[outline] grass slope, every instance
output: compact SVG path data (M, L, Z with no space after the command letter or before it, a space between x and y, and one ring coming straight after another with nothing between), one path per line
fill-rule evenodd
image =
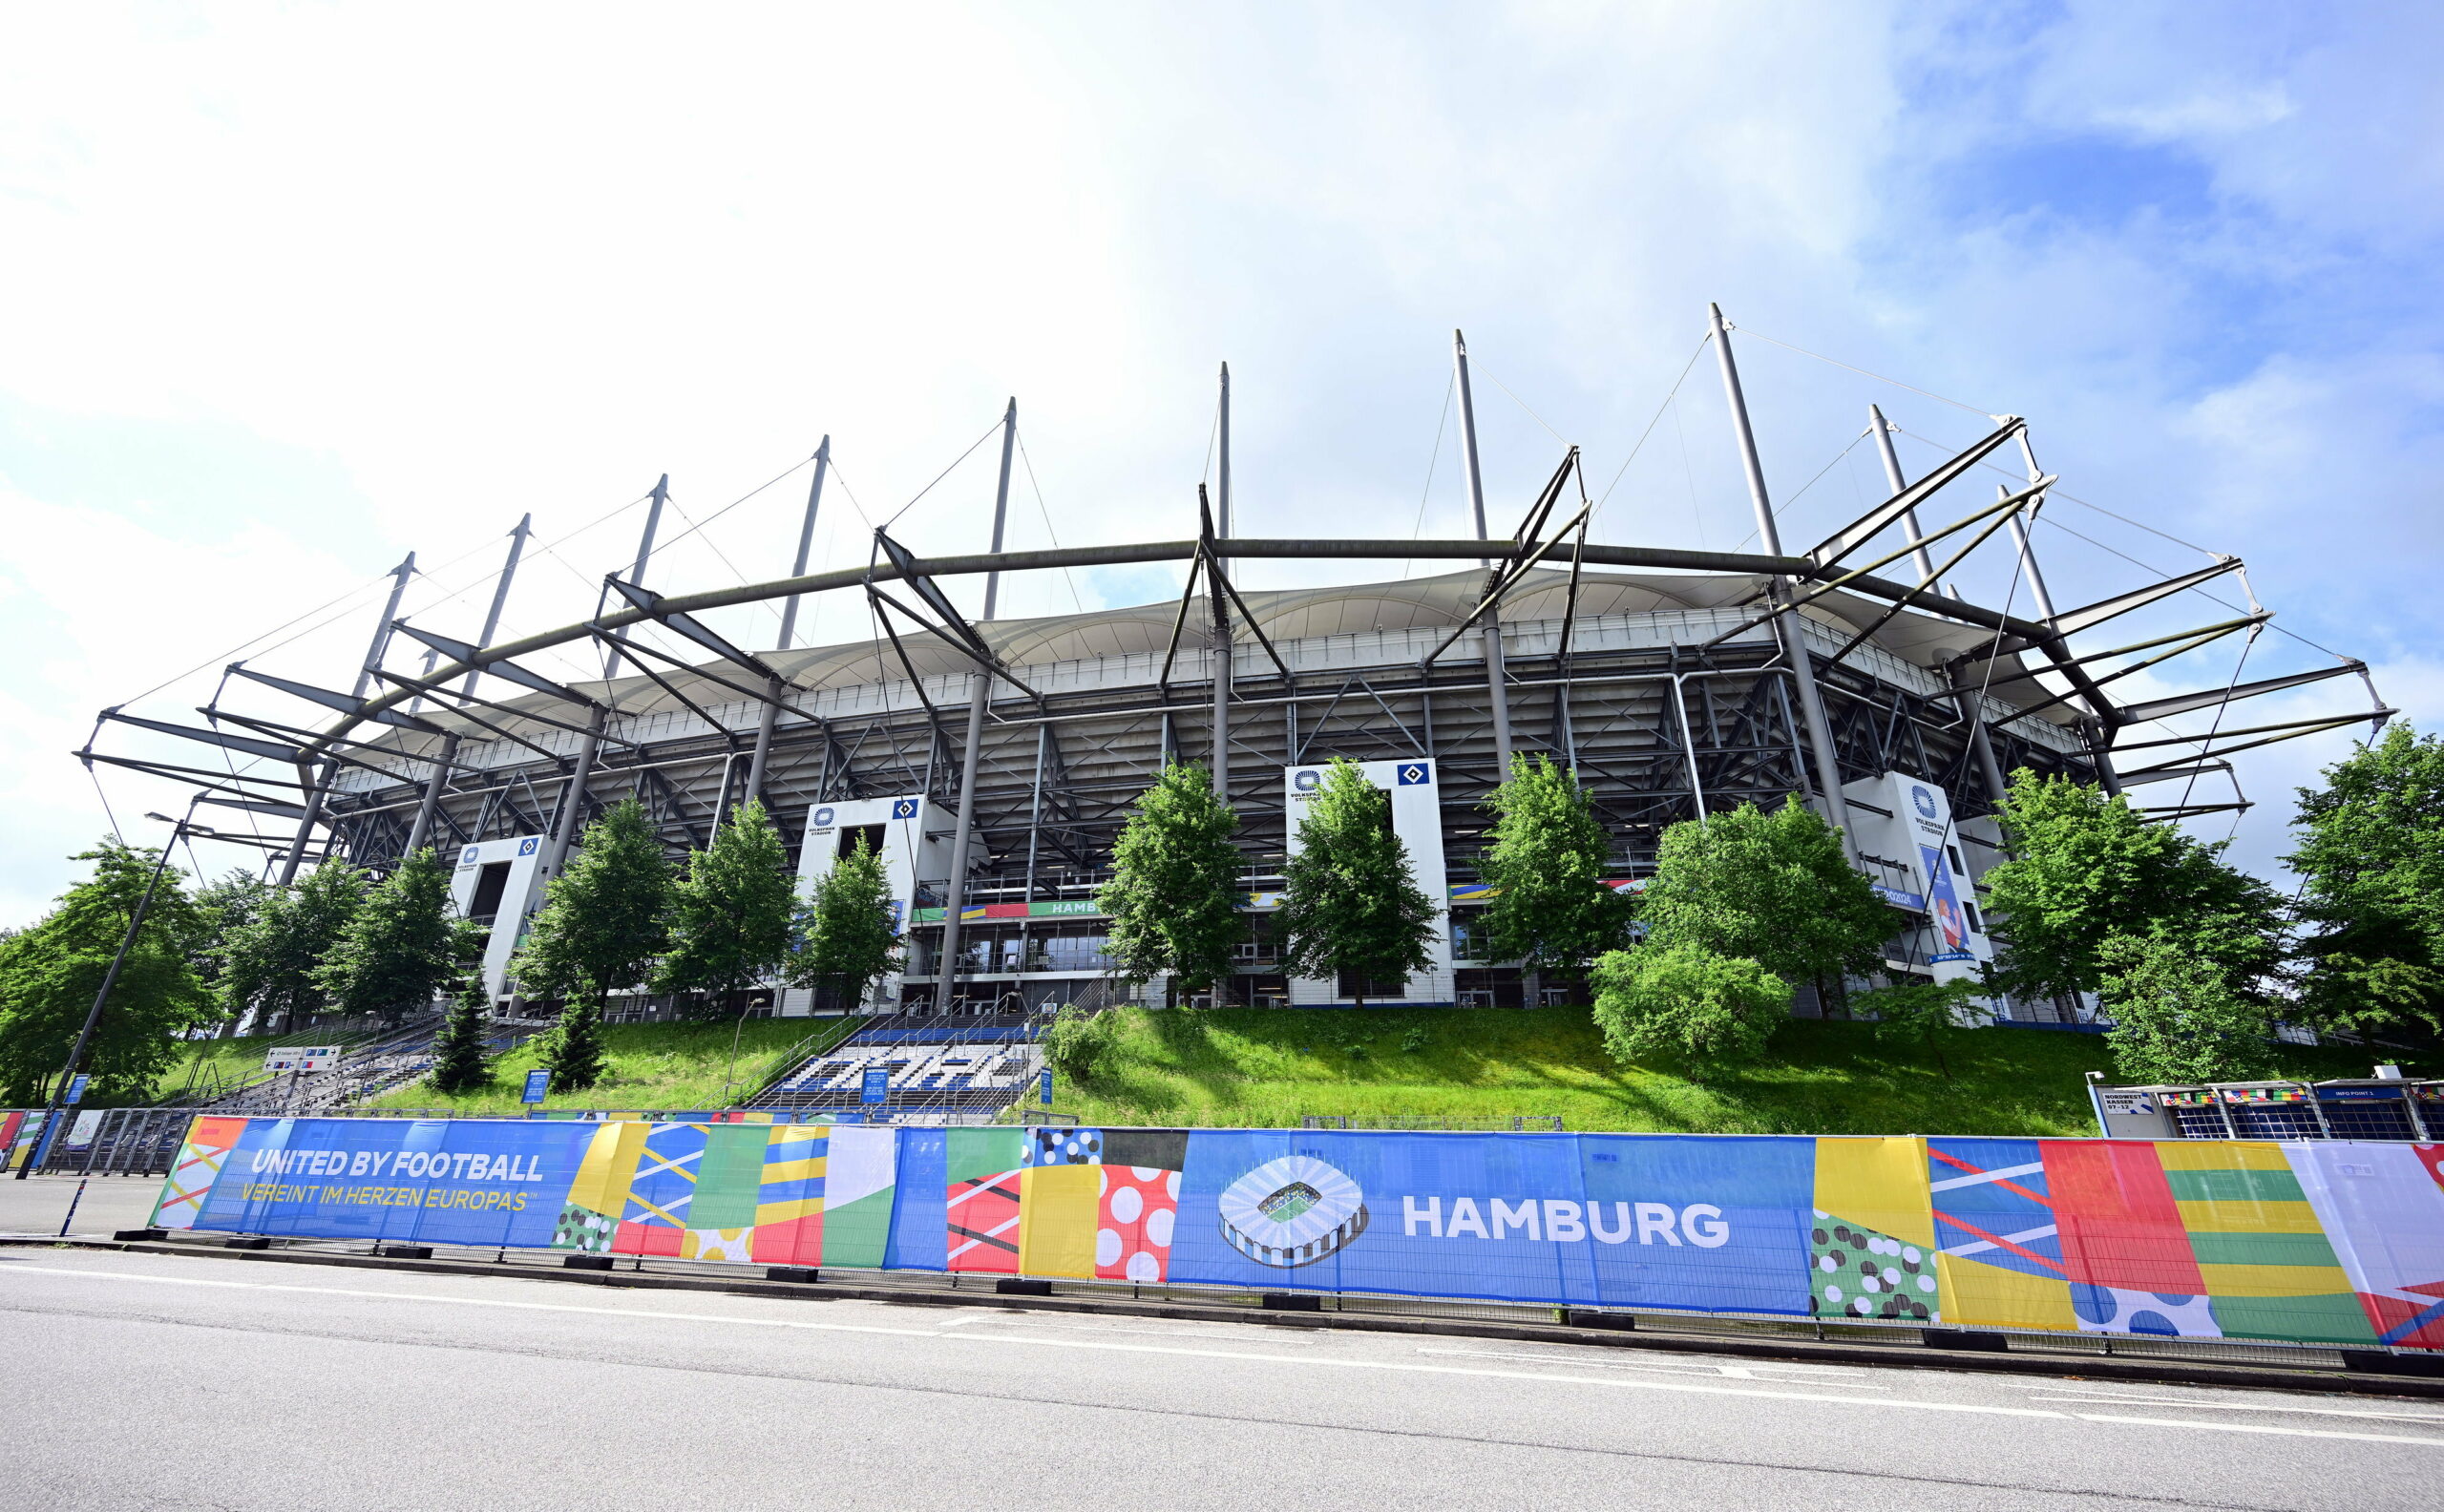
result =
M179 1055L154 1083L154 1101L165 1101L185 1095L190 1089L209 1084L216 1075L226 1084L262 1071L265 1052L279 1037L252 1036L233 1039L182 1041L177 1046Z
M775 1055L819 1032L839 1038L853 1026L848 1019L767 1018L702 1023L613 1024L604 1027L608 1073L598 1086L569 1095L554 1090L544 1107L626 1110L719 1108L752 1090L750 1085L729 1086L732 1074L745 1082L759 1077ZM515 1115L528 1111L519 1100L526 1071L539 1066L539 1040L531 1040L495 1061L495 1081L491 1091L444 1098L420 1080L371 1102L373 1107L438 1110L454 1116ZM734 1029L738 1035L734 1074L730 1067Z
M1123 1011L1117 1047L1088 1085L1058 1087L1055 1107L1091 1124L1287 1126L1308 1114L1499 1120L1521 1114L1560 1114L1568 1130L1824 1134L2094 1135L2083 1073L2112 1068L2101 1036L2003 1028L1955 1037L1947 1077L1925 1052L1891 1052L1859 1023L1793 1020L1779 1032L1763 1060L1700 1084L1668 1063L1625 1067L1612 1060L1586 1008L1528 1010L1380 1010ZM2366 1052L2286 1047L2285 1074L2321 1078L2368 1074Z

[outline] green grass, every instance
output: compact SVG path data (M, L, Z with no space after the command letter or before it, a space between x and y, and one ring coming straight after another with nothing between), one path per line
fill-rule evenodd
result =
M2094 1135L2083 1073L2112 1068L2101 1036L2012 1028L1962 1033L1947 1051L1948 1076L1926 1052L1891 1051L1860 1023L1791 1020L1758 1062L1699 1082L1670 1063L1623 1067L1611 1059L1586 1008L1528 1010L1353 1010L1122 1011L1117 1048L1088 1085L1058 1087L1055 1107L1089 1124L1288 1126L1309 1114L1500 1120L1522 1114L1560 1114L1568 1130L1822 1134ZM2366 1051L2286 1048L2284 1074L2322 1078L2369 1074Z
M265 1051L278 1037L253 1036L234 1039L183 1041L178 1045L179 1056L155 1082L153 1101L163 1101L184 1096L190 1088L208 1083L216 1074L225 1085L262 1071Z
M763 1018L744 1022L617 1024L604 1027L609 1071L603 1082L584 1092L551 1094L544 1108L635 1110L720 1108L753 1090L751 1085L730 1086L733 1033L738 1034L734 1076L750 1083L778 1053L819 1032L844 1036L853 1024L849 1019ZM439 1110L455 1116L517 1115L529 1110L519 1100L526 1072L539 1065L537 1041L531 1040L495 1061L495 1081L490 1091L453 1097L441 1096L420 1080L372 1102L371 1107Z

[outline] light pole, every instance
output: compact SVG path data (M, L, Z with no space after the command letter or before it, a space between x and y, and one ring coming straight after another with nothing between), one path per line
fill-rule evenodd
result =
M51 1094L46 1109L41 1141L32 1158L14 1172L15 1180L25 1180L43 1164L58 1134L62 1102L80 1064L124 963L137 939L143 918L171 856L203 794L196 794L183 816L174 822L156 812L144 817L174 825L172 835L164 845L147 885L133 913L128 930L107 971L68 1060Z

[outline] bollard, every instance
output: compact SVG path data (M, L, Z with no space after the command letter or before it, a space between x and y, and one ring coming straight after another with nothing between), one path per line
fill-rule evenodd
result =
M59 1236L64 1238L68 1235L73 1218L87 1184L87 1179L80 1179L77 1188L74 1194L59 1230Z

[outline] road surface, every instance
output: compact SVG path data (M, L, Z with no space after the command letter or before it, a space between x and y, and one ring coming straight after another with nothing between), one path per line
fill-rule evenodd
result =
M2444 1498L2444 1403L2011 1377L1955 1371L1787 1364L1588 1347L1299 1331L1250 1325L597 1289L511 1278L415 1275L191 1257L28 1248L0 1250L0 1351L13 1377L0 1408L0 1493L11 1506L53 1508L567 1509L778 1508L1218 1508L1283 1512L1433 1507L1766 1509L2226 1507L2433 1510Z
M86 1180L82 1199L77 1201L78 1177L35 1176L19 1181L11 1173L0 1173L0 1235L57 1235L67 1220L74 1236L107 1238L114 1230L145 1227L163 1185L160 1177L93 1177Z

